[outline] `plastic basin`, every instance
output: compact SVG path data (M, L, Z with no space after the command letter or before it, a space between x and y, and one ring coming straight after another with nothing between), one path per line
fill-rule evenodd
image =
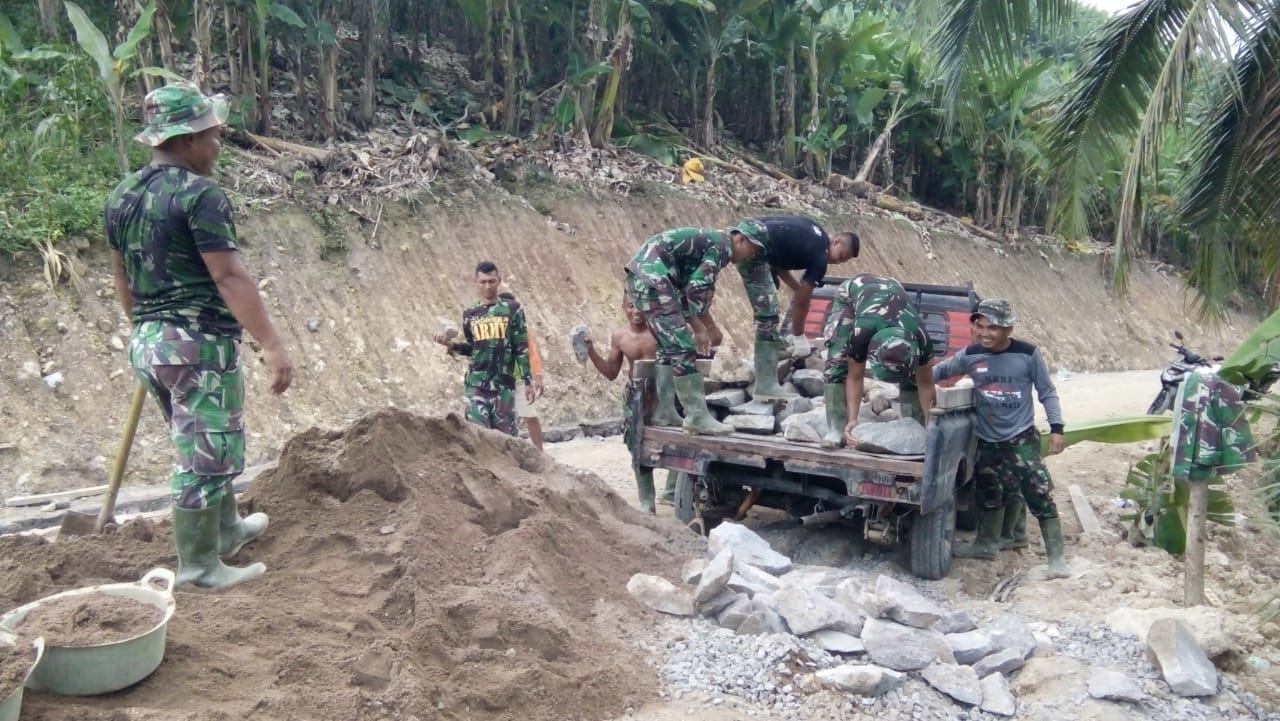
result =
M0 701L0 721L19 721L24 689L24 683L15 688L9 695ZM40 663L44 653L44 642L42 638L37 638L33 644L35 654L34 661L28 671L27 679L29 679L36 666ZM0 641L5 641L13 645L6 637L6 633L0 629Z
M156 607L163 615L158 625L149 631L121 641L84 647L46 646L43 657L28 676L26 689L70 696L90 696L113 692L135 684L147 677L159 666L164 656L167 624L175 611L173 592L175 577L171 570L156 567L136 582L111 584L80 588L52 595L18 608L0 617L0 629L12 630L30 612L44 603L59 599L98 593L132 599ZM163 590L158 590L152 582L163 582Z

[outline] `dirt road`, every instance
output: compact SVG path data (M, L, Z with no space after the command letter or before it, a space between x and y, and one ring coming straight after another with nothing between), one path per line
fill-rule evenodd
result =
M1033 529L1031 547L1019 553L1004 552L998 562L956 561L950 577L929 585L943 597L979 615L1011 609L1026 620L1066 628L1101 628L1116 609L1179 608L1183 582L1181 562L1160 549L1131 547L1125 540L1119 497L1129 465L1147 453L1146 444L1111 446L1085 443L1073 447L1048 461L1056 485L1055 497L1063 519L1073 577L1060 581L1043 580L1036 572L1045 562L1038 531ZM1253 615L1280 579L1280 562L1274 558L1275 536L1248 521L1258 511L1239 481L1234 492L1244 522L1235 528L1215 526L1209 530L1208 581L1209 608L1203 612L1223 629L1231 650L1218 660L1242 688L1257 694L1268 708L1280 708L1280 651L1277 647L1280 629L1275 623L1259 628ZM1158 370L1116 373L1060 375L1056 380L1067 423L1142 413L1158 389ZM804 530L783 522L785 515L761 508L746 521L798 562L846 567L904 563L900 554L855 543L842 528ZM592 470L634 504L636 495L625 449L619 439L581 439L550 447L548 453L564 464ZM1065 662L1057 667L1023 671L1018 702L1025 708L1044 703L1051 708L1067 699L1086 699L1087 674ZM1069 485L1081 486L1105 529L1101 537L1083 537L1068 494ZM1160 717L1132 709L1124 712L1091 700L1080 706L1075 718L1095 719ZM690 711L688 700L659 704L641 710L640 717L661 721ZM1026 574L1005 605L989 601L996 584L1025 570ZM659 515L671 516L671 507L660 507Z

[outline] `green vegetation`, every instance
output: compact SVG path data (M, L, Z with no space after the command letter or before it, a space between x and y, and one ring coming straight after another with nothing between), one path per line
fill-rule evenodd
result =
M674 165L693 155L764 160L773 172L823 181L838 173L961 215L1000 235L1045 230L1066 240L1113 239L1116 289L1124 290L1130 258L1139 250L1185 268L1209 316L1252 291L1280 301L1280 252L1271 241L1280 182L1280 150L1268 121L1280 99L1280 66L1265 61L1280 49L1280 1L1146 0L1111 18L1069 0L576 0L162 0L128 3L86 0L79 6L41 0L0 21L0 128L21 150L6 149L1 203L11 227L31 203L38 225L6 234L5 248L29 247L54 237L47 205L41 187L100 192L99 156L114 126L117 148L137 119L137 97L172 72L234 97L235 122L254 132L328 142L389 122L437 128L473 144L512 134L542 143L626 146ZM43 118L73 116L83 150L55 142L32 171L19 174ZM51 78L76 88L75 100L41 91ZM80 232L81 223L59 220L61 234ZM86 71L85 52L97 63L97 78Z

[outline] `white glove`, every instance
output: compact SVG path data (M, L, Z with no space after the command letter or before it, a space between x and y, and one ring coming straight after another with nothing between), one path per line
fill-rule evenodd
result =
M812 347L807 337L803 335L796 335L791 337L792 355L793 358L804 358L808 356L812 353Z

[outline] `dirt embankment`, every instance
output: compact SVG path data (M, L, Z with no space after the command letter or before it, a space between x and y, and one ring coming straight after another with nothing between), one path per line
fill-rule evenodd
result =
M396 718L553 721L610 718L651 697L655 680L631 645L650 620L624 589L633 572L668 572L702 540L632 508L597 477L561 466L520 441L467 425L456 415L431 420L397 410L382 410L338 432L307 431L288 442L277 469L258 479L246 505L270 514L270 530L243 555L268 564L266 576L220 593L179 588L164 661L155 674L128 691L101 698L75 699L29 694L23 716L53 721L114 720L126 705L132 719L236 719L348 721ZM174 564L170 526L133 521L112 535L51 542L16 536L0 538L0 608L10 608L56 591L102 581L135 581L152 566Z
M435 416L460 407L461 360L448 358L429 338L441 318L456 320L473 297L471 274L476 262L490 258L503 269L509 286L525 304L545 361L549 389L542 407L544 422L559 423L615 416L622 389L574 363L566 338L571 325L585 320L601 338L620 321L621 267L644 237L680 225L722 226L744 215L777 211L717 204L676 190L637 186L628 195L583 193L546 185L509 192L495 186L441 193L438 201L383 208L376 224L358 220L339 203L320 214L287 207L242 212L241 227L246 260L258 278L295 361L295 384L284 399L269 398L257 354L246 352L250 459L273 458L287 437L312 426L335 427L373 409L391 405ZM0 274L0 416L0 495L46 491L104 483L133 382L119 341L127 338L112 296L106 253L99 242L81 253L87 267L85 291L47 290L34 263L21 262ZM832 272L875 271L917 282L948 284L973 281L980 294L1011 297L1021 320L1020 334L1045 346L1051 364L1077 371L1159 367L1166 360L1169 331L1180 327L1198 350L1225 351L1249 320L1237 319L1235 331L1200 328L1188 321L1180 281L1145 268L1135 270L1131 297L1119 304L1108 298L1097 256L1076 257L1030 248L1020 250L921 227L876 209L825 218L828 229L855 229L863 238L862 257ZM156 411L147 407L126 483L163 483L169 458L168 442ZM736 271L728 270L717 298L717 314L735 344L750 346L749 309ZM62 382L52 389L41 378L60 371Z

